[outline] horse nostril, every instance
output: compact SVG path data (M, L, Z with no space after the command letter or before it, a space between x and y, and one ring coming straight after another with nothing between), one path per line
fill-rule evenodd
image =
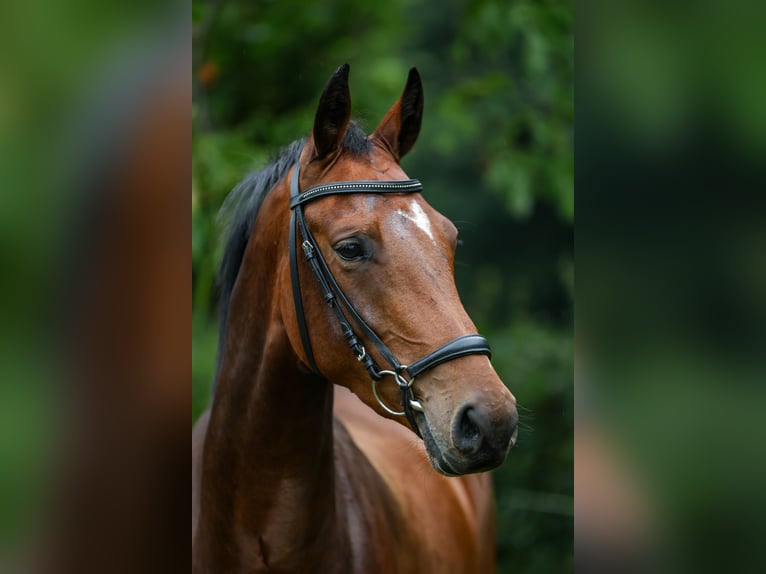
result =
M452 437L454 446L460 451L465 454L474 454L480 449L484 441L484 422L478 412L470 405L464 405L453 422Z

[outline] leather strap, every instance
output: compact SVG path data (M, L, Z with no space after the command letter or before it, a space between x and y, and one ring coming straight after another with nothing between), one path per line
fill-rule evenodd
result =
M295 210L291 210L291 216L289 234L289 253L291 280L294 303L302 345L306 356L309 368L316 374L322 376L315 362L306 324L305 319L297 260L296 231L297 226ZM292 172L291 189L291 196L296 195L299 190L299 169L296 163L296 169Z
M456 338L437 349L421 359L409 365L404 371L413 379L424 372L441 364L467 355L478 354L485 355L491 358L491 349L488 342L483 336L476 334L472 334Z
M290 204L291 210L297 206L327 195L367 193L410 193L422 191L422 185L419 180L411 179L410 180L392 181L363 180L346 182L339 182L317 185L302 193L295 195L291 194L291 200Z

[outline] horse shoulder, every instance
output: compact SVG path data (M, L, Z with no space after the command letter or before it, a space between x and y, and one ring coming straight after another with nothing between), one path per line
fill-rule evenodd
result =
M376 484L384 484L397 521L381 524L383 531L397 528L403 538L395 541L397 552L406 564L399 564L398 572L420 571L482 574L493 571L494 553L494 511L490 476L486 474L449 478L436 473L429 463L423 444L412 432L396 422L381 417L345 389L335 387L335 415L343 424L363 460L358 462L372 469L377 478L364 492L368 495ZM376 512L380 512L383 500L379 500ZM380 538L380 529L374 536Z

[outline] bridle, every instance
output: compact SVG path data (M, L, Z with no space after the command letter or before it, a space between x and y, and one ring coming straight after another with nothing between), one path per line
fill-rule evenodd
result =
M316 185L301 193L299 184L300 170L297 162L291 175L291 216L289 237L290 267L293 296L301 340L309 366L317 375L322 376L316 364L311 346L304 314L297 260L297 233L302 237L301 247L326 302L336 314L345 339L358 361L362 362L371 379L373 393L380 406L388 413L398 416L406 416L414 431L422 437L414 416L414 411L423 412L422 406L415 398L412 387L417 376L443 363L463 356L476 354L491 357L490 346L485 338L477 334L465 335L454 339L407 366L402 364L361 316L340 288L305 221L302 207L307 203L326 196L344 194L359 194L414 193L422 191L422 185L418 180L380 181L371 180L345 181ZM402 411L396 411L385 404L378 393L377 384L386 375L393 377L402 394ZM344 312L344 308L367 340L372 342L383 359L390 365L390 369L381 369L366 350Z

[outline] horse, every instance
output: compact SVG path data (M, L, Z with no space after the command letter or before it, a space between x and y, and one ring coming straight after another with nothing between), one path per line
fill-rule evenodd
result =
M347 63L330 76L319 101L311 134L287 146L269 167L245 179L226 200L232 214L222 262L219 359L212 404L192 430L192 573L276 572L288 573L483 573L495 571L494 505L489 471L503 462L517 438L516 400L490 365L491 352L461 304L454 281L455 226L423 199L421 182L408 178L399 162L416 143L422 122L423 90L420 74L412 67L403 92L369 136L352 119Z

